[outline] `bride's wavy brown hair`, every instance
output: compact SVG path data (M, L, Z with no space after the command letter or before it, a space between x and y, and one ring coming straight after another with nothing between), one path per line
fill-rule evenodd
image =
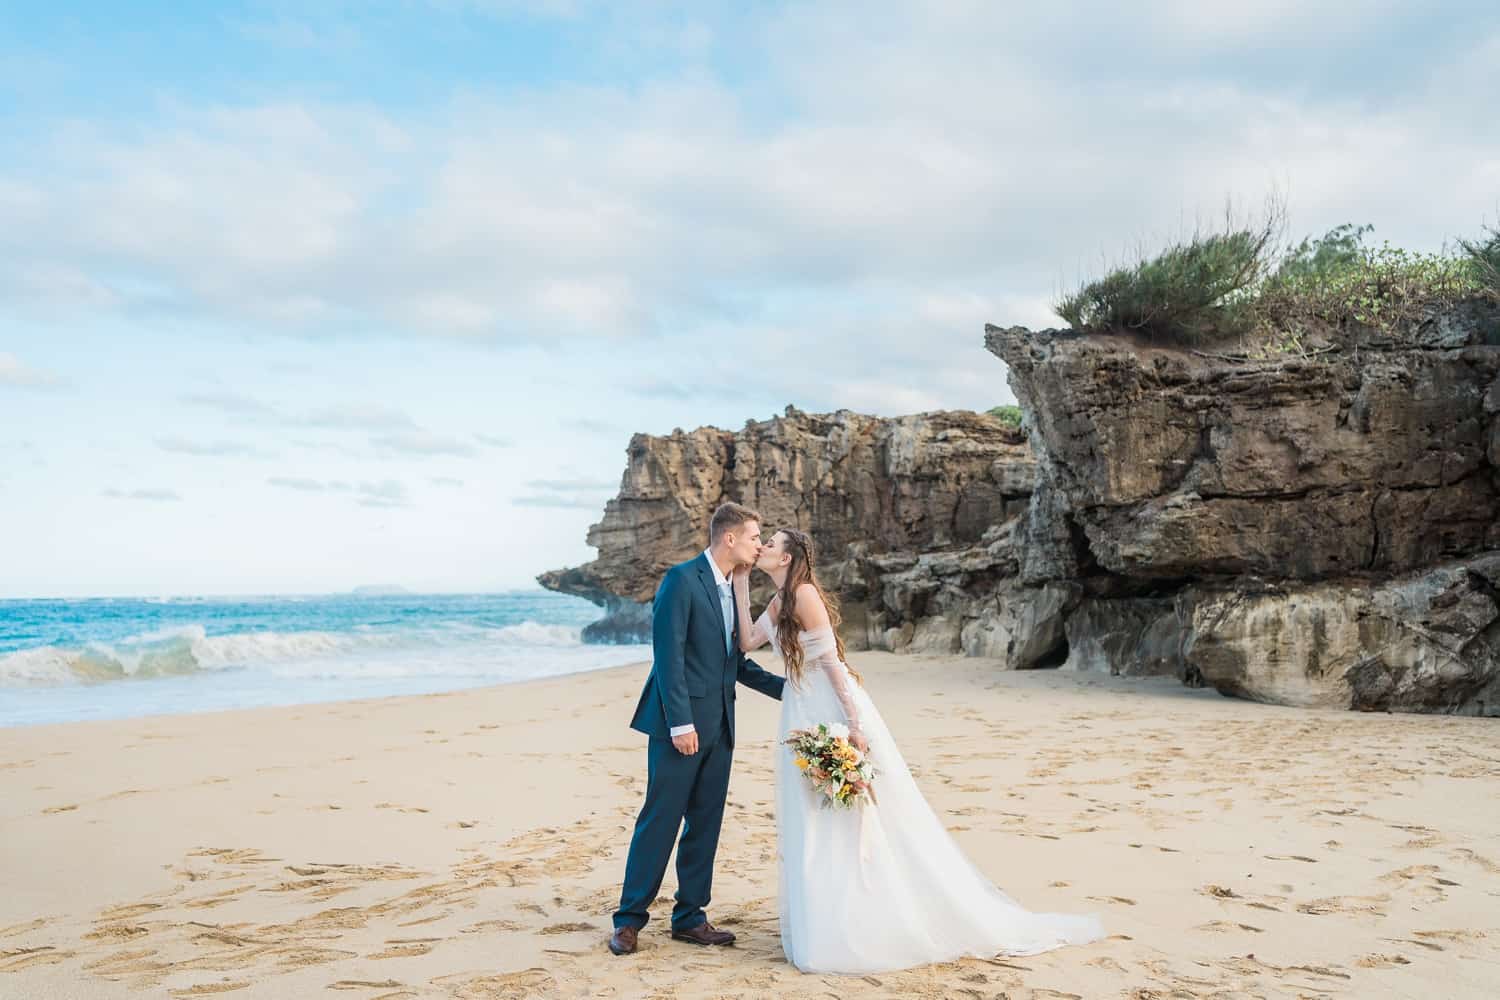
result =
M786 540L786 550L791 558L780 594L781 601L776 620L777 638L785 664L788 678L795 684L800 684L804 665L803 650L800 641L800 628L795 615L795 594L801 585L811 583L826 607L830 624L833 629L838 657L847 666L844 643L839 631L842 620L837 599L827 592L818 581L814 566L815 552L813 541L807 533L791 528L783 528L779 530ZM850 666L849 673L857 682L862 683L862 677Z

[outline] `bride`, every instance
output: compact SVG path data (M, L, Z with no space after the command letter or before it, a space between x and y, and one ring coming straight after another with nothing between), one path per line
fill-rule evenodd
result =
M775 794L779 839L780 934L787 959L803 972L865 974L951 960L964 956L1027 955L1104 936L1096 917L1030 912L998 889L967 859L919 791L887 727L844 656L837 607L816 581L811 538L800 530L784 529L775 534L754 564L776 584L776 596L753 628L741 630L741 647L748 652L768 642L785 658L787 678L778 733L846 720L851 743L868 756L875 769L874 789L878 801L847 810L825 808L795 765L787 747L777 744ZM737 570L733 578L739 621L749 621L749 566Z

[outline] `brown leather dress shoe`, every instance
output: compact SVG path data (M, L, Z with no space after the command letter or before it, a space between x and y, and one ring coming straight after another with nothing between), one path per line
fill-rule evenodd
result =
M672 930L671 938L700 945L725 946L734 944L736 938L733 933L716 929L710 924L706 922L695 927L683 931Z
M634 953L637 948L638 929L628 926L621 926L615 930L608 944L609 950L616 955L624 955Z

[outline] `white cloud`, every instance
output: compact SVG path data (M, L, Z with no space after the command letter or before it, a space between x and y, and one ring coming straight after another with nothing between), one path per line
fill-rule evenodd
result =
M156 445L163 450L176 453L204 457L258 457L263 454L260 450L246 443L226 440L200 441L173 436L156 438Z
M593 418L581 417L570 417L559 420L559 425L568 429L588 434L606 434L619 432L623 429L615 423Z
M63 380L55 374L30 367L24 364L13 354L0 352L0 385L28 389L44 389L57 388L63 384Z
M738 58L756 70L753 90L734 90L708 68L622 87L540 86L522 94L473 88L413 111L293 100L236 106L167 102L161 120L128 130L86 119L58 127L21 162L0 170L0 290L24 289L19 301L210 319L228 329L401 333L539 342L563 337L632 338L630 359L654 358L656 371L622 373L622 389L645 398L686 400L698 387L680 372L720 363L704 343L741 347L808 405L927 407L1004 393L1002 372L977 346L983 322L1048 324L1051 295L1140 240L1157 238L1233 193L1253 200L1274 184L1286 187L1296 236L1347 221L1376 223L1378 236L1430 250L1494 212L1500 168L1486 96L1500 87L1500 33L1491 7L1454 2L1419 11L1391 3L1266 4L1227 11L1177 0L1125 7L1062 2L1038 8L971 2L910 6L799 5L757 18L736 41ZM399 412L285 417L330 429L380 432L387 453L458 454ZM713 33L699 24L677 32L680 9L619 16L621 36L696 51ZM329 26L276 20L259 35L274 44L320 44ZM1401 53L1370 75L1370 52ZM1333 31L1360 44L1328 46Z
M457 437L423 430L406 430L371 438L371 443L379 452L421 457L442 456L471 457L477 452L474 446Z
M363 506L393 508L410 506L410 501L405 485L392 479L377 482L362 482L358 484L359 503Z
M309 477L285 476L277 476L266 479L267 484L274 487L301 492L349 494L362 506L381 507L411 507L409 491L402 482L392 479L352 483L341 480L322 480Z
M585 509L602 510L607 499L615 493L619 486L619 481L584 477L553 479L536 479L526 482L525 487L533 492L513 498L512 503L517 506L543 508Z
M245 417L265 417L274 416L275 410L266 403L241 394L227 391L211 391L186 394L180 397L181 401L192 406L208 408L231 415Z
M557 491L564 491L575 490L612 492L620 486L619 480L607 480L579 478L577 479L541 479L529 481L526 485L531 489Z
M267 484L280 488L309 492L323 492L335 488L332 484L306 477L297 477L278 476L268 478Z
M177 107L162 126L128 135L85 123L57 135L44 163L48 175L5 177L0 219L27 253L6 254L111 287L124 309L137 305L117 275L131 273L156 290L154 307L293 328L370 324L379 329L531 339L562 335L628 336L735 315L738 295L785 297L790 289L842 294L866 281L893 281L922 296L935 284L957 285L969 293L1042 297L1072 266L1236 192L1253 196L1285 178L1295 215L1310 229L1367 216L1392 235L1431 245L1474 224L1495 151L1482 133L1448 126L1441 109L1465 97L1418 83L1378 104L1340 98L1199 65L1204 33L1226 24L1217 12L1199 28L1172 2L1147 21L1180 29L1160 37L1104 16L1158 72L1134 69L1126 87L1058 61L1035 44L1059 23L982 4L895 15L887 28L822 11L775 20L763 56L805 105L805 112L771 124L752 117L745 99L710 82L658 83L630 91L555 89L517 101L469 95L420 118L331 105L285 103L235 108ZM1270 60L1255 40L1287 25L1258 14L1249 38L1232 31L1212 42L1247 60ZM1444 62L1466 67L1465 94L1495 83L1495 71L1460 48ZM1186 52L1191 70L1173 75L1169 66Z
M324 408L301 416L287 418L287 423L297 426L344 430L418 430L417 425L409 415L400 409L382 404L365 404L355 403Z
M513 504L519 506L549 508L574 508L604 510L604 498L595 498L556 494L519 495L512 500Z
M111 499L148 501L157 502L177 502L183 499L175 490L160 488L144 488L125 491L114 489L108 489L101 491L101 495Z

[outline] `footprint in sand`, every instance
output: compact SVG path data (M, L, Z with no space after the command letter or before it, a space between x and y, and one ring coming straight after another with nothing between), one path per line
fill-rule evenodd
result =
M1465 930L1435 930L1431 931L1414 931L1414 937L1426 941L1443 940L1452 943L1475 943L1488 937L1484 932Z
M1299 904L1295 908L1297 912L1309 915L1324 915L1336 913L1349 914L1367 914L1382 917L1386 915L1383 905L1389 901L1389 897L1384 895L1375 897L1355 897L1351 896L1322 898Z
M433 950L434 943L443 939L434 938L407 941L387 942L390 946L379 952L365 956L372 960L415 957L427 954Z
M202 984L189 987L169 990L169 995L173 997L195 997L229 992L246 988L252 984L248 981L227 982Z
M0 928L0 938L11 937L37 930L49 923L51 918L37 918L27 922Z
M1366 968L1384 968L1410 964L1410 960L1398 954L1371 954L1362 957L1355 962L1358 966Z
M405 984L389 979L380 981L352 980L341 980L327 985L326 989L337 990L385 989L402 988Z
M523 971L496 975L473 977L471 972L434 978L431 982L449 990L452 995L462 997L510 997L559 996L561 991L558 981L544 968L532 968Z
M1460 848L1450 853L1457 855L1462 859L1477 865L1490 874L1500 874L1500 865L1486 857L1478 854L1472 850L1465 848Z
M140 925L118 924L110 924L83 935L85 940L95 940L115 942L119 942L142 936L150 933L149 928Z
M1225 933L1237 930L1255 933L1263 933L1263 929L1252 925L1222 920L1215 920L1198 926L1193 929L1218 933Z
M115 907L100 913L95 922L103 922L124 921L162 908L162 904L152 903L141 903L137 904L129 904Z
M0 950L0 972L14 972L33 967L60 963L72 957L73 953L59 950L52 946L39 946L41 947L7 950Z

